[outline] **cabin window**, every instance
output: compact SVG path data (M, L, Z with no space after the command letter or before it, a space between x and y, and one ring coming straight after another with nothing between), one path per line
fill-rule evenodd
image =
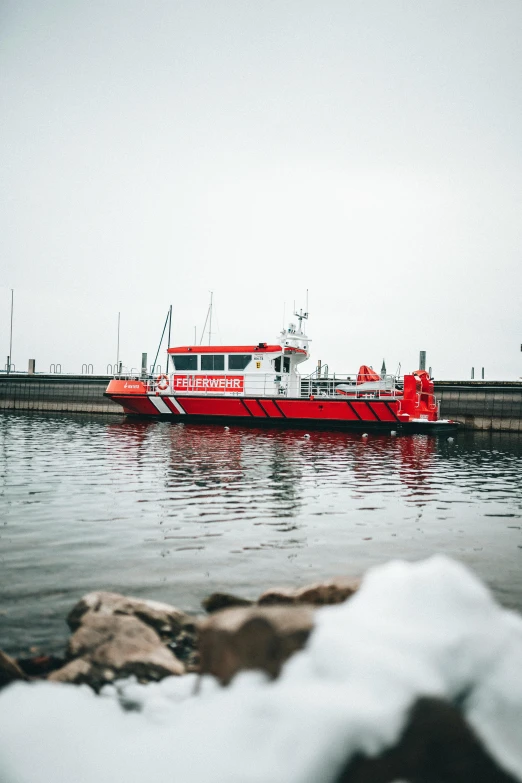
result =
M244 370L250 362L252 358L251 355L233 354L228 357L228 370Z
M285 357L283 365L283 373L289 373L290 369L290 357ZM277 357L274 361L274 366L275 372L280 373L281 371L281 357Z
M175 355L172 357L174 364L175 370L188 371L198 371L198 359L197 355L190 354L192 355Z
M201 356L201 370L210 371L224 371L224 355L205 355L207 354Z

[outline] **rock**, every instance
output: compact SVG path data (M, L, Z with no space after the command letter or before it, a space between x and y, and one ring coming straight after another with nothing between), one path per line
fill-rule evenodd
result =
M277 587L267 589L264 593L263 592L256 603L261 606L278 605L282 604L287 605L297 604L296 595L297 591L293 588Z
M202 606L209 614L226 608L252 606L254 602L245 598L226 593L216 592L213 593L202 601Z
M342 603L354 594L360 586L360 580L352 578L337 578L329 581L317 583L296 589L286 588L272 588L266 591L259 597L258 602L260 606L279 604L311 604L316 606Z
M134 675L142 682L160 680L167 676L183 674L185 670L183 665L177 658L162 642L158 634L150 627L136 617L124 615L100 615L94 612L87 612L83 618L83 622L70 639L67 650L67 657L74 659L63 667L49 675L48 679L52 681L80 683L87 683L97 691L104 684L118 678Z
M224 684L228 683L239 670L260 669L273 678L277 677L284 662L295 652L304 646L313 627L314 617L313 609L307 607L271 607L232 608L220 611L201 623L199 634L200 668L201 673L213 674Z
M100 616L125 615L134 616L155 630L163 638L170 639L179 633L183 625L190 621L185 613L170 605L155 601L145 600L124 596L116 593L97 591L85 595L73 608L66 619L71 630L75 631L84 623L86 615L91 613Z
M68 663L59 669L54 671L48 676L48 680L56 682L80 684L83 683L92 684L95 679L92 664L86 659L79 658ZM101 687L102 683L98 685Z
M0 688L1 688L16 680L27 680L29 679L19 666L15 660L0 650Z
M419 783L471 783L516 783L516 779L500 768L468 725L459 709L453 705L438 699L425 697L418 700L411 710L409 719L397 744L378 756L366 756L359 754L350 758L336 779L335 783L384 783L401 780Z

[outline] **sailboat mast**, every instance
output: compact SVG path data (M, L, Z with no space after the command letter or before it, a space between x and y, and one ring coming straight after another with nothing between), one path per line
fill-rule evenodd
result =
M209 346L211 345L212 327L212 317L213 297L213 293L211 290L210 295L209 316Z

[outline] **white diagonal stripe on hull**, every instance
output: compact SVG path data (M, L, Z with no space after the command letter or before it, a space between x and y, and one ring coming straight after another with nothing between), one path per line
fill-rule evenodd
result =
M154 405L157 409L159 413L164 414L171 414L171 411L166 404L161 398L162 397L150 395L149 398Z
M186 413L185 411L175 397L170 396L169 398L172 403L178 411L179 413L183 415Z

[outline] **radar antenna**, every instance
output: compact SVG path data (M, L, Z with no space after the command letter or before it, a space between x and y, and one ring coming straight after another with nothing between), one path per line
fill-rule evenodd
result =
M309 316L308 305L308 288L306 291L306 308L304 313L301 308L298 313L295 307L295 301L294 304L294 316L298 319L299 323L299 333L303 332L302 331L302 321L307 320Z

